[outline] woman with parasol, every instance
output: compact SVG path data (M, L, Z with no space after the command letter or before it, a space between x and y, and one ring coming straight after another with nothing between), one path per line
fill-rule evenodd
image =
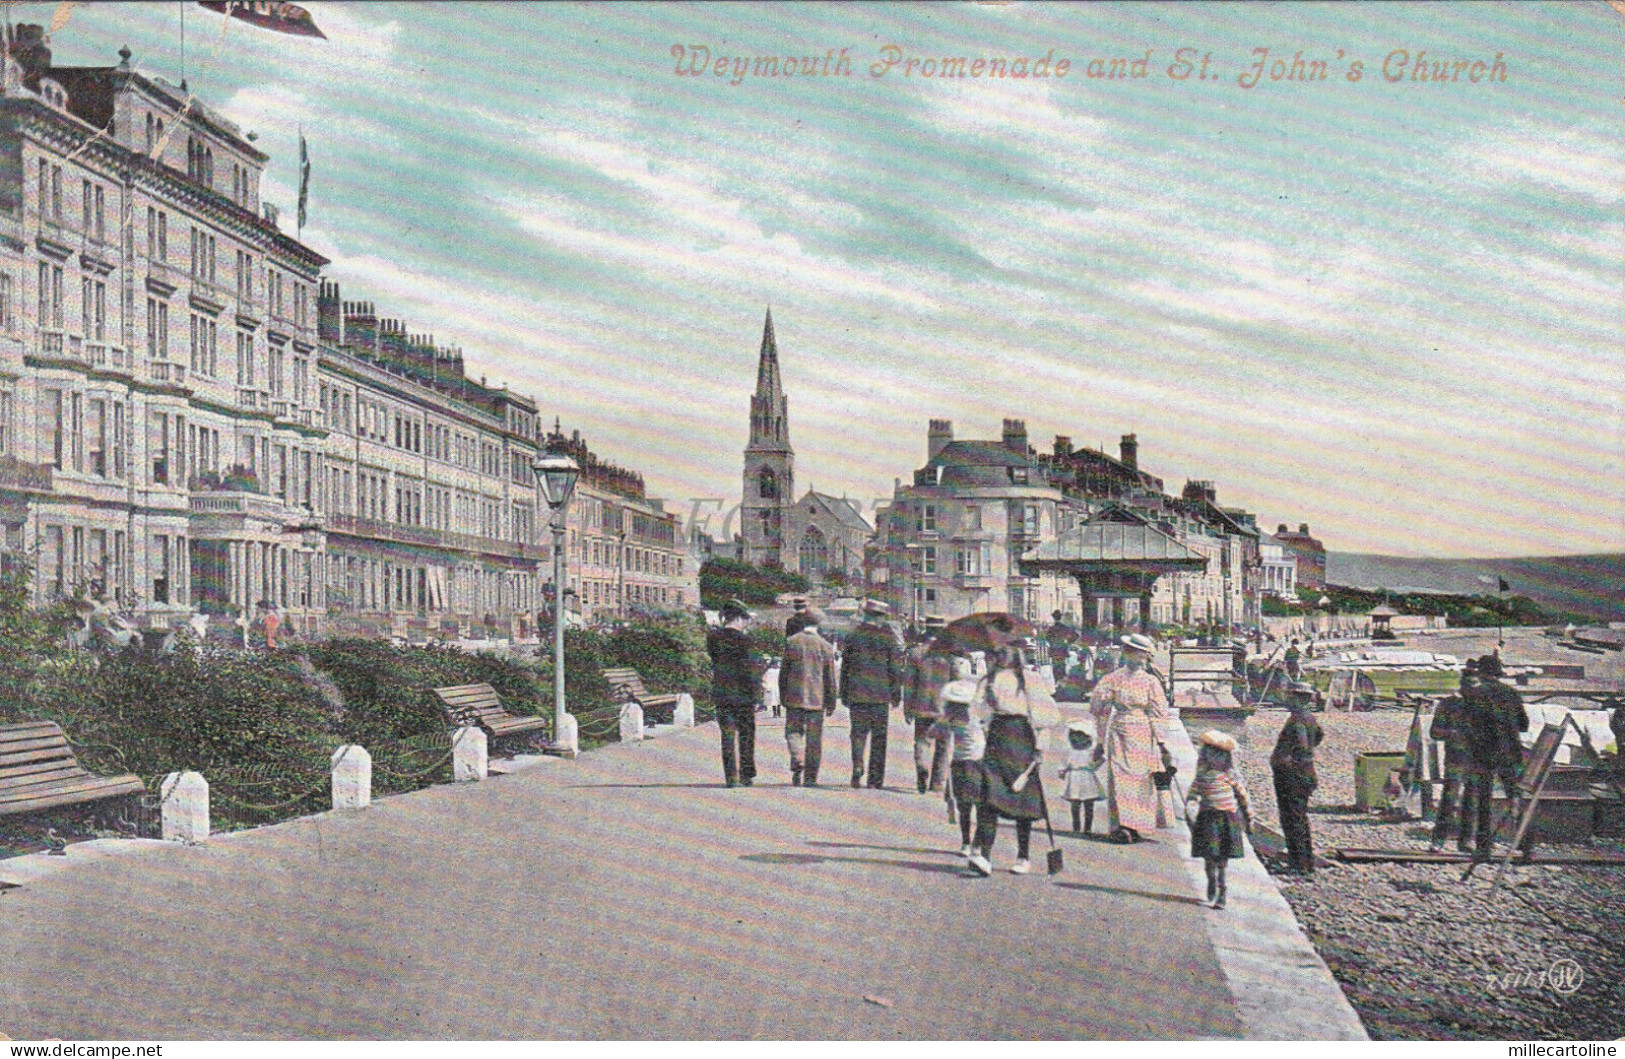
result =
M973 615L947 627L945 637L965 650L980 649L987 651L990 669L978 686L974 709L988 718L983 763L983 793L968 865L981 876L992 874L991 855L1000 816L1017 821L1017 858L1010 870L1013 874L1026 874L1030 869L1030 840L1033 821L1046 818L1047 809L1039 771L1041 756L1038 733L1060 720L1052 699L1037 683L1029 684L1021 652L1014 643L1031 632L1030 625L1008 615Z
M1158 826L1158 801L1156 774L1167 769L1165 746L1169 718L1167 698L1160 680L1148 670L1155 644L1142 633L1121 637L1124 665L1103 678L1092 691L1090 703L1098 734L1096 757L1107 762L1107 798L1112 840L1123 843L1137 842Z

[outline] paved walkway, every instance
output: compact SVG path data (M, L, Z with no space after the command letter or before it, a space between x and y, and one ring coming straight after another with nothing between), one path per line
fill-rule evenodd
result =
M887 791L850 790L846 729L829 730L822 789L790 788L781 730L763 725L757 787L723 788L713 725L469 785L443 787L188 847L144 845L118 857L96 857L0 894L0 1031L18 1039L379 1039L691 1038L888 1039L1195 1038L1242 1036L1250 1018L1209 937L1209 918L1179 838L1129 849L1065 836L1066 873L1043 876L1039 832L1035 875L966 877L940 798L916 795L906 730L893 726ZM993 858L1002 870L1014 858L1014 832L1003 828Z

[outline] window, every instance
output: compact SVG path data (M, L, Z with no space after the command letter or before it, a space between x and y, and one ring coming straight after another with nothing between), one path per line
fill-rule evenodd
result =
M12 439L13 394L9 391L0 391L0 456L8 454L12 449L14 443Z
M14 280L12 274L8 272L0 272L0 331L11 332L15 326L15 316L13 304L14 288Z
M965 508L964 527L967 531L981 531L982 527L982 511L980 506L970 505Z
M242 387L253 387L255 383L254 352L253 347L253 335L247 332L239 331L237 335L237 384Z
M1029 469L1025 467L1017 467L1013 466L1008 469L1010 482L1014 484L1028 484L1029 480Z
M1026 536L1037 536L1039 532L1039 507L1035 504L1027 504L1022 506L1021 533Z
M922 549L922 564L921 573L925 575L934 575L937 571L937 550L934 546Z
M968 547L956 549L955 555L956 573L961 576L973 577L982 575L981 550L978 546L973 545Z
M147 345L149 358L155 360L167 360L168 338L167 332L168 318L168 304L155 298L147 298L147 314L148 332Z
M105 341L106 322L106 282L84 278L82 282L82 335L87 341L100 342Z
M39 320L41 325L61 329L63 325L63 267L41 261L38 266L39 272Z
M104 478L108 477L107 444L108 439L107 408L105 400L92 398L89 402L86 429L89 446L89 474Z
M169 603L170 596L171 539L165 535L157 535L155 539L155 566L153 582L152 598L155 603Z
M916 532L936 532L936 506L932 504L921 504L916 516Z
M149 443L152 453L152 468L151 481L155 484L170 484L170 417L167 413L152 413L149 435Z
M68 427L71 450L71 466L74 471L82 473L84 469L83 422L83 399L81 393L73 392L69 397L70 417Z

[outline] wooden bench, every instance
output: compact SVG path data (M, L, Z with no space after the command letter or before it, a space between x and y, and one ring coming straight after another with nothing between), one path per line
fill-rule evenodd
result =
M514 735L550 726L550 720L537 716L518 716L510 714L504 709L492 685L482 683L432 689L434 693L455 723L483 727L494 739Z
M49 720L0 727L0 815L12 815L145 792L145 783L136 775L95 776L79 765L60 726Z
M630 667L604 669L604 675L611 688L612 696L618 701L628 697L637 702L644 712L645 723L653 723L672 724L674 708L680 697L680 693L652 694L646 689L638 672Z

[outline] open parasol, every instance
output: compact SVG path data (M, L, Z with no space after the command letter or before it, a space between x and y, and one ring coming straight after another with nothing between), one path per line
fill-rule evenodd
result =
M955 650L967 653L977 651L993 651L1034 635L1036 631L1032 623L1027 620L1005 612L982 612L959 618L945 626L941 635Z

